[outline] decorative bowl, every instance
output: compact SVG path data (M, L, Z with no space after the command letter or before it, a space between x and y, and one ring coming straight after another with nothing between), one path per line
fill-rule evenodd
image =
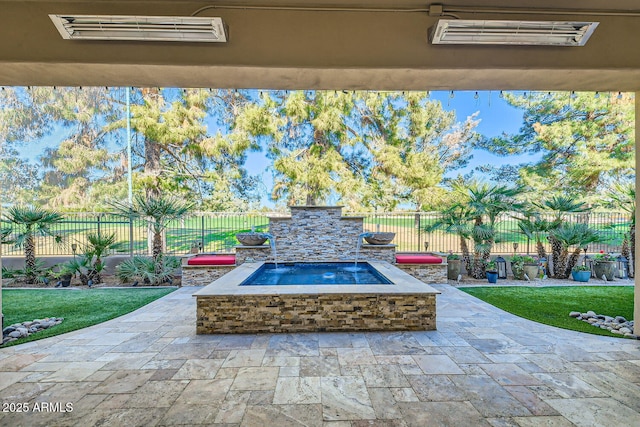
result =
M252 232L248 232L246 233L240 233L236 234L236 238L242 245L249 246L259 246L264 244L267 239L262 233Z
M376 232L364 237L367 243L374 245L385 245L390 243L395 237L396 233L392 232Z

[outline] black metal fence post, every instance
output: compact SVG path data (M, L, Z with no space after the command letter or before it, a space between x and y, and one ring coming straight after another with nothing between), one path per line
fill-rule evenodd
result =
M204 213L201 217L201 240L202 248L204 251L205 245L205 216Z
M134 227L133 218L130 214L129 219L129 253L130 257L134 257L134 232L133 225Z
M415 223L417 230L417 252L421 251L421 214L416 212L415 217Z

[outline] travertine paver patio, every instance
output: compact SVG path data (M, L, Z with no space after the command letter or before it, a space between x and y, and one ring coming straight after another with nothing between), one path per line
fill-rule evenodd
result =
M435 285L442 293L438 301L438 331L395 333L328 333L195 336L195 302L191 295L194 289L181 289L127 316L87 329L44 340L0 350L0 399L5 410L10 403L28 403L31 412L36 404L73 403L73 412L0 413L1 426L115 425L120 426L209 425L246 426L492 426L640 426L640 342L577 333L540 325L503 312L447 285Z

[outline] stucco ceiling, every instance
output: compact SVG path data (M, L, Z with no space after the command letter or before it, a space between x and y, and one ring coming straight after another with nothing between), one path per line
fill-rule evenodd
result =
M636 0L604 1L600 0L562 1L457 0L443 7L464 19L593 20L601 23L586 47L480 46L432 46L427 41L427 31L439 19L424 11L270 10L253 8L243 9L236 6L284 6L306 8L428 9L429 4L413 0L348 0L344 1L326 0L226 0L207 3L163 0L122 1L109 0L77 1L64 0L36 1L0 0L3 22L0 28L0 85L106 85L312 89L490 89L638 91L640 87L640 6ZM210 5L218 7L202 11L198 16L221 16L228 27L229 42L225 44L189 43L91 42L62 40L48 17L49 13L77 14L190 15L201 7ZM500 13L508 8L523 8L515 13Z

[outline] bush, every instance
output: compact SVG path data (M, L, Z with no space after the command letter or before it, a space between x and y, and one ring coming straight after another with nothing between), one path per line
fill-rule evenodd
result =
M456 254L450 254L448 255L447 256L447 260L459 260L460 258L460 256Z
M160 255L157 264L153 257L136 256L130 259L124 261L116 267L116 273L118 278L121 282L140 281L145 284L158 285L165 283L171 284L177 270L180 266L180 259L176 257Z
M572 271L591 271L591 269L589 266L583 265L577 265L573 267Z

